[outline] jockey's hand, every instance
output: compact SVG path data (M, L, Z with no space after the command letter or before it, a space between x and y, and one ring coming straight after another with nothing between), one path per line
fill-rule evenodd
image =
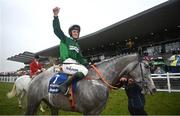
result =
M38 69L37 72L38 73L42 72L42 71Z
M55 7L53 10L54 16L58 16L58 14L60 10L60 8L59 7Z
M123 77L119 79L121 80L119 81L123 82L127 81L127 78Z
M45 68L42 68L41 71L42 72L46 70Z
M128 80L126 77L121 77L119 81L120 81L121 85L126 85Z
M134 83L135 81L133 79L129 78L128 81L128 85L130 85Z

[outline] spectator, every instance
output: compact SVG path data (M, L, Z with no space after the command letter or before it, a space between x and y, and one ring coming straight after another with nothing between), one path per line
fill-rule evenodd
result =
M127 81L127 78L123 77L120 79L121 83L123 83L125 88L126 94L128 98L128 109L131 115L147 115L146 111L144 110L145 102L145 98L144 94L141 93L142 90L139 85L136 84L133 79L128 79Z
M134 41L133 41L130 39L129 39L126 44L126 45L128 49L128 53L129 53L133 52L134 46Z
M42 65L39 61L39 59L40 59L38 55L36 55L33 60L30 64L30 77L33 78L41 72L42 72L43 68L42 69Z
M157 69L153 72L156 74L164 74L165 72L161 67L157 67Z

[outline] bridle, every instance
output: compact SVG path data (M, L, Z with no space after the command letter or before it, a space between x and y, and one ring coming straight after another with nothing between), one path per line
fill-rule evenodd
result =
M131 70L127 72L128 71L124 72L123 76L124 75L126 77L132 77L130 73L135 70L138 65L140 66L140 77L141 77L140 81L137 82L136 80L135 83L140 84L141 84L142 88L147 88L147 82L145 80L145 76L143 74L142 64L141 64L142 62L145 66L146 64L145 68L149 68L149 67L146 63L142 61L138 61Z

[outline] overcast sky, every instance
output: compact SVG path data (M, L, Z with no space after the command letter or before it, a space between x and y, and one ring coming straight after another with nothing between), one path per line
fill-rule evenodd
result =
M129 17L164 2L168 0L0 0L0 72L9 71L15 71L20 68L25 66L23 65L25 64L6 60L8 57L16 55L25 51L27 51L35 53L48 48L56 45L60 42L58 38L54 35L52 25L53 16L52 9L56 6L61 7L60 11L59 16L61 23L61 27L63 31L67 34L69 26L73 24L79 24L82 29L80 37L97 31Z

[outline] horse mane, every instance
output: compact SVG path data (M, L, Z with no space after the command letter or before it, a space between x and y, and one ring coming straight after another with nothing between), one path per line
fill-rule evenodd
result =
M119 55L112 57L108 59L103 60L100 62L95 63L96 66L97 64L97 66L101 64L109 62L113 60L119 59L119 58L131 55L137 55L138 57L138 54L136 53L132 53L134 54L130 54L126 55L128 54Z

